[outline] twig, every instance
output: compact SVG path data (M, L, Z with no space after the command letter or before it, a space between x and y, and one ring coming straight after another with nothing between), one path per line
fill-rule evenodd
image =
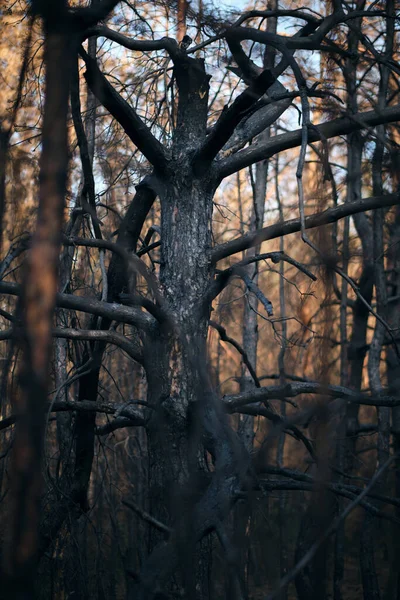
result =
M169 535L171 534L173 530L158 520L142 509L135 503L131 501L122 500L122 504L123 504L139 515L142 519L156 528L160 531Z

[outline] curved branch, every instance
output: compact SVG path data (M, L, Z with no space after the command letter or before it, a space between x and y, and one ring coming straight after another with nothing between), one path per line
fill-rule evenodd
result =
M19 239L10 246L5 257L0 264L0 280L4 277L6 272L9 268L14 259L18 258L29 246L31 239L31 234L23 234Z
M89 87L100 103L104 106L123 128L125 132L132 141L159 173L165 171L167 163L166 153L162 144L156 139L147 126L141 119L136 112L114 88L109 82L99 68L96 60L91 58L81 47L79 52L86 65L85 78Z
M349 492L354 495L358 494L363 490L360 487L349 484L339 484L326 481L317 480L311 475L295 469L291 469L269 465L263 465L257 471L258 474L270 474L287 477L299 481L307 482L316 485L324 485L330 487L333 491L341 489ZM373 492L369 492L368 496L398 507L400 507L400 501L398 498L387 496Z
M317 490L315 481L312 482L296 480L266 479L268 480L261 480L259 484L262 489L266 491L283 490L290 490L295 491L300 490L314 492ZM382 510L377 509L373 504L361 499L360 504L366 511L375 516L386 519L394 523L400 524L400 520ZM349 489L350 486L341 486L337 484L329 483L323 483L324 487L337 495L348 499L353 500L357 493ZM390 504L396 505L396 499L392 499L388 496L387 499L383 500ZM358 487L358 494L362 491Z
M160 302L162 302L156 278L154 276L144 263L138 258L136 254L131 254L119 243L115 243L102 239L92 238L68 237L64 236L63 241L64 245L89 247L106 249L116 253L119 257L125 261L125 267L130 266L140 275L144 278L156 298Z
M124 294L119 293L117 297L112 297L112 299L125 300L124 304L132 306L141 305L160 322L167 321L171 318L164 300L159 290L157 281L154 275L140 259L136 254L130 253L120 244L101 239L91 239L75 237L71 238L64 237L63 241L64 245L94 247L107 249L115 253L123 260L125 272L129 280L130 270L139 274L145 279L157 302L157 304L152 303L149 299L139 295L130 293ZM115 289L113 289L113 294L115 294Z
M81 206L90 214L96 238L102 239L102 235L99 221L96 214L95 185L92 162L90 155L88 141L82 116L80 97L80 87L78 63L78 55L74 59L71 81L70 96L72 118L80 154L84 184L81 194ZM90 204L87 206L86 196Z
M321 44L328 33L338 24L361 17L368 17L372 18L383 15L385 11L364 11L352 11L346 14L344 11L336 11L320 21L316 19L309 19L306 27L310 28L304 33L289 37L272 33L264 30L239 26L243 20L239 19L230 30L230 35L237 40L251 40L263 44L269 44L273 46L284 45L289 49L297 49L320 50ZM314 31L313 35L307 36L308 31ZM304 15L300 17L304 20Z
M273 10L252 10L248 11L241 15L237 21L232 26L237 27L247 20L259 17L264 19L276 17L292 17L296 18L301 19L309 23L317 25L322 21L310 13L305 12L301 9L277 9Z
M57 327L53 329L53 337L69 339L92 341L92 340L110 343L117 346L127 353L131 358L137 362L142 363L143 358L139 348L121 333L111 330L86 330Z
M256 387L258 388L262 387L255 371L245 351L236 340L228 336L226 329L215 321L209 320L209 325L218 331L221 340L226 342L232 345L239 353L243 357L243 362L247 368L253 380Z
M179 56L179 48L175 39L167 37L164 37L158 40L139 40L130 38L105 26L97 26L86 31L84 35L85 39L92 36L103 37L115 42L124 47L133 51L145 52L149 51L166 50L172 58Z
M133 325L145 331L152 331L156 324L156 320L151 316L136 308L113 303L107 303L91 298L83 298L67 294L57 294L57 305L61 307L88 313Z
M213 159L230 139L236 128L242 120L248 109L253 109L255 104L274 84L279 85L277 79L286 69L290 64L296 71L293 56L294 49L289 50L288 40L304 39L315 30L318 21L314 21L307 24L291 38L284 38L268 32L257 32L266 33L266 37L271 45L279 50L284 55L277 66L270 70L264 70L257 66L245 53L240 43L250 35L254 30L249 28L233 27L226 31L225 36L230 50L238 65L239 74L249 86L243 93L238 96L230 107L225 109L196 157L197 161ZM248 135L256 135L276 121L291 103L291 98L261 109L255 117L257 124L251 123L248 129ZM240 137L244 137L246 133L242 131Z
M137 245L143 225L156 197L156 178L154 174L150 174L143 179L136 187L136 194L131 202L125 215L120 224L118 232L117 244L125 250L130 256L132 252L136 253ZM108 301L116 300L123 289L129 289L128 272L124 258L116 253L113 253L110 262L108 272Z
M110 343L117 346L123 350L134 360L139 363L142 363L143 357L140 351L141 349L120 333L112 330L84 330L69 328L54 327L53 332L53 337L59 338L91 341L101 341L106 343ZM8 340L12 338L14 334L14 330L12 327L5 330L0 331L0 341Z
M265 101L265 94L257 104L250 108L249 115L243 118L233 132L228 141L221 150L221 158L225 158L230 156L243 148L251 140L255 138L278 120L281 115L287 110L292 103L292 94L280 100L268 102ZM284 93L286 91L277 80L268 91L269 96L275 86L280 86ZM281 96L285 95L282 92Z

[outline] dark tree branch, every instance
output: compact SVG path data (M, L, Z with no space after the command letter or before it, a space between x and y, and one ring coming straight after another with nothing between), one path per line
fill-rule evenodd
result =
M238 24L240 24L241 18L226 33L227 42L234 58L238 65L239 74L248 85L262 72L262 68L255 64L246 54L241 46L240 42L246 39L246 32L251 32L256 30L243 28L238 28ZM315 30L319 21L313 17L295 34L290 38L282 38L271 32L265 32L269 40L268 44L275 48L279 46L284 53L284 55L278 64L270 70L276 80L286 69L289 65L289 61L294 52L294 48L290 51L287 42L289 40L297 40L298 38L307 39ZM237 71L231 67L228 67L234 72Z
M225 406L226 410L231 414L246 414L254 417L261 416L268 419L272 423L274 424L275 434L282 433L286 433L295 439L303 443L304 446L312 458L316 460L315 450L314 449L313 444L290 419L283 417L268 407L268 402L261 403L252 405L248 405L238 409L234 409L230 410L229 406ZM289 402L286 398L280 400ZM295 421L298 422L298 417ZM302 416L304 418L304 412Z
M268 316L273 316L273 306L270 300L266 297L262 291L255 282L251 278L244 269L240 268L237 269L237 273L241 278L245 284L249 292L253 293L259 301L263 306Z
M158 301L163 302L158 288L157 280L144 263L134 254L130 253L119 243L114 243L107 240L99 239L93 239L74 237L70 238L64 237L62 242L66 245L74 246L95 247L109 250L118 255L125 263L125 268L130 267L145 279L150 289Z
M53 329L53 337L77 340L100 341L113 344L117 346L127 353L131 358L137 362L141 363L143 359L142 354L139 347L122 334L112 330L88 330L58 327ZM0 335L4 332L0 332Z
M91 215L93 227L96 238L102 239L102 235L99 221L96 214L95 185L92 165L87 138L83 122L81 111L79 77L78 60L78 56L75 56L72 71L70 96L71 94L71 110L77 141L79 147L84 181L81 197L81 206ZM85 208L86 199L86 195L89 201L89 205Z
M224 109L219 119L200 150L195 157L195 163L210 162L218 153L228 141L237 125L241 122L245 112L272 86L275 80L270 71L266 70L261 73L247 89L238 96L230 107Z
M247 368L253 380L256 387L260 389L261 385L255 371L246 353L237 341L230 337L227 333L225 328L219 324L212 320L209 320L209 325L218 331L221 340L226 342L230 344L239 352L243 359L243 361Z
M142 509L135 503L131 501L122 500L122 504L123 504L129 508L137 514L145 521L162 532L168 535L172 534L172 529L153 517L148 513Z
M322 482L321 480L317 480L311 475L295 469L290 469L278 467L271 465L261 466L261 469L257 471L259 474L264 473L287 477L299 481L309 482L315 485L325 485L335 491L339 489L345 490L355 495L359 494L363 489L354 485L346 484L337 485L337 484L329 482ZM395 506L400 507L400 499L371 492L367 495L370 497Z
M135 422L127 417L117 417L105 424L106 425L97 426L95 431L97 436L101 436L108 435L113 432L120 429L125 428L132 427L136 426Z
M287 10L281 9L274 10L252 10L248 11L241 15L237 21L233 25L233 27L238 27L247 20L257 17L264 19L276 17L292 17L296 18L301 19L309 23L317 25L321 23L321 19L319 19L315 16L300 9Z
M278 119L292 103L292 95L285 94L285 88L277 81L269 88L268 93L270 96L268 103L264 96L250 109L249 114L242 119L221 151L221 158L225 158L235 153L243 148L249 141L257 136L278 120ZM275 92L284 97L274 102Z
M385 11L352 11L346 14L342 11L335 12L320 20L311 17L305 27L309 27L304 34L304 29L296 35L289 38L281 35L275 34L259 29L238 26L244 21L241 17L229 31L230 35L237 40L251 40L263 44L268 44L273 46L284 45L289 49L322 50L321 45L328 33L338 24L364 17L372 18L383 15ZM305 34L312 31L315 33L308 36ZM304 14L298 16L304 20ZM331 51L334 47L329 42Z
M157 302L156 304L147 298L133 293L118 293L114 285L112 292L111 298L115 300L120 300L124 299L124 304L131 306L142 306L160 322L168 321L171 317L167 308L164 300L158 288L158 283L153 274L148 269L144 262L141 261L136 254L127 252L121 244L116 244L102 239L68 238L64 237L63 241L65 245L93 247L101 248L110 250L122 259L126 277L128 281L136 274L140 275L145 279Z
M58 293L56 298L57 306L63 308L84 312L103 317L107 319L123 322L137 327L148 332L153 330L156 325L156 321L152 316L148 315L140 310L132 307L127 307L119 304L102 302L93 298L86 298L75 296L68 294ZM20 296L21 288L18 284L9 282L0 282L0 294L6 294Z
M315 482L298 481L275 479L260 479L260 488L266 491L283 490L291 490L293 491L300 490L312 492L316 492L318 489ZM393 516L382 510L377 509L374 505L369 502L363 500L359 503L366 511L376 517L383 518L393 523L400 524L400 519ZM356 494L345 487L336 484L328 483L323 486L338 496L353 500ZM386 502L390 504L395 504L395 499L388 498Z
M298 68L293 58L293 54L296 44L292 45L292 40L304 39L316 29L318 21L312 20L291 38L285 38L269 32L257 31L253 29L240 27L233 27L227 30L225 35L230 49L238 65L238 69L244 81L250 85L220 117L199 153L198 160L214 158L218 152L226 143L233 134L235 129L243 119L243 112L255 105L257 98L257 83L264 73L268 73L272 82L276 80L284 72L288 66L292 65L294 71L300 73ZM258 41L262 43L268 43L279 50L283 55L281 61L275 68L263 72L261 68L251 61L242 48L240 42L246 39L252 39L253 33L260 34ZM272 107L262 107L262 114L258 111L246 130L242 131L240 137L250 139L251 134L255 135L276 121L291 103L290 99L281 102ZM260 93L259 98L264 95ZM254 99L250 103L250 98Z
M118 405L112 403L104 402L81 401L64 400L49 403L47 408L48 412L64 412L75 411L85 413L95 413L111 415L117 414L122 417L129 419L131 425L142 426L146 426L147 421L147 417L137 410L129 403ZM18 414L14 414L0 420L0 430L6 429L17 422L18 418Z
M248 257L235 265L236 266L244 266L248 264L262 260L270 260L276 264L282 261L286 262L290 264L296 268L308 277L313 281L317 281L317 277L306 267L282 251L278 251L274 252L271 252Z
M140 51L145 52L149 51L166 50L173 59L179 56L179 48L175 39L167 37L164 37L158 40L139 40L127 37L122 34L111 29L105 26L97 26L86 31L84 35L85 38L93 36L103 37L115 42L124 47L133 51Z
M277 223L254 232L248 233L238 238L215 247L211 252L211 259L215 263L231 255L257 245L267 240L275 239L282 236L301 231L301 226L300 219L293 219L282 223ZM396 205L400 203L400 194L388 194L386 195L367 198L354 202L345 203L316 214L306 217L305 222L306 230L335 222L347 216L370 210Z
M229 108L225 108L195 159L199 161L204 160L209 161L216 156L229 140L233 134L235 129L239 124L248 110L252 108L268 89L277 84L276 80L285 70L290 62L292 54L280 41L279 44L284 55L279 64L271 70L263 70L250 60L240 45L240 40L235 38L235 27L226 31L225 35L230 49L238 65L240 75L249 86L233 103ZM263 107L262 123L258 122L256 131L253 122L241 132L241 139L246 136L255 135L273 123L291 103L285 100L271 107ZM310 33L315 30L316 22L306 24L293 38ZM256 119L260 120L261 116L258 111Z
M217 162L219 169L219 176L221 180L231 174L262 160L269 158L274 155L288 149L300 146L302 141L302 128L294 131L273 137L262 143L257 143L245 149L230 157ZM308 142L315 142L325 139L348 134L366 127L373 127L380 124L390 123L400 120L400 103L380 111L370 111L351 116L345 116L316 126L308 131Z
M376 395L369 396L342 386L332 385L326 385L316 382L294 382L283 385L270 386L234 395L224 396L222 401L229 411L233 412L238 408L254 403L293 397L303 394L312 394L332 397L346 400L358 404L374 406L389 406L391 407L400 405L400 397L396 396Z
M164 147L154 136L132 107L122 97L112 86L98 67L97 61L93 59L81 48L79 53L85 62L86 66L85 78L92 92L100 102L118 122L122 127L127 135L154 167L156 171L161 172L165 171L167 163L166 153Z
M32 237L28 234L24 234L14 243L9 247L7 254L3 260L0 264L0 279L3 279L12 262L22 254L29 246Z

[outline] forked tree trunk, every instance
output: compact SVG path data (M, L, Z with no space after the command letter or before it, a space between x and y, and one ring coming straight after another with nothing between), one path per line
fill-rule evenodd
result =
M208 575L211 557L203 544L201 552L191 553L190 513L196 500L195 487L201 487L206 474L200 439L196 434L196 423L191 423L190 416L204 389L203 379L206 357L206 339L209 315L201 303L210 280L212 266L210 262L212 202L216 184L210 169L197 175L193 172L192 161L196 146L205 138L208 94L208 79L202 60L186 59L181 72L175 73L180 91L178 118L168 172L159 178L161 209L161 236L162 242L160 278L167 316L163 327L145 341L144 363L148 382L148 401L153 409L148 429L149 467L149 492L151 514L169 526L184 516L188 529L182 532L185 548L179 555L180 570L174 580L166 583L170 593L176 591L178 597L183 586L191 598L209 598ZM160 535L153 530L150 536L150 551L160 542ZM199 472L199 479L192 474Z
M209 281L210 267L207 260L210 238L210 209L207 210L209 218L204 218L204 203L211 204L212 194L204 194L204 186L200 183L189 188L185 183L177 182L169 185L162 200L162 233L163 245L161 278L173 324L165 323L164 331L159 332L146 343L145 364L148 382L148 400L155 409L149 428L150 470L150 496L160 518L168 518L167 504L162 511L157 505L161 494L161 503L164 504L166 490L172 491L173 487L185 483L189 475L188 461L190 432L188 414L190 405L198 400L202 377L196 370L193 359L204 360L208 318L202 311L201 300Z

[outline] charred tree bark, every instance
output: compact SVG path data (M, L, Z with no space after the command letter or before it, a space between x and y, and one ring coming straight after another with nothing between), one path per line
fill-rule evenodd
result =
M212 201L216 185L212 170L200 169L204 173L199 176L193 172L192 158L199 145L205 139L206 127L209 77L205 74L204 61L183 57L174 67L179 92L178 119L172 147L172 156L167 175L160 178L161 224L161 257L160 280L171 320L162 324L157 335L145 341L145 366L148 383L148 400L154 410L148 428L150 486L149 490L151 513L163 522L171 525L181 516L180 512L190 511L194 498L187 497L188 486L198 486L200 494L206 473L196 423L190 423L190 414L204 391L203 373L206 359L206 339L209 316L202 303L212 272L210 260ZM188 543L180 556L183 573L169 588L179 594L182 584L191 598L208 598L210 558L205 547L198 555L190 541L190 519L188 519ZM154 548L160 540L160 535L152 531L149 548ZM192 568L197 572L195 577L189 576ZM198 369L195 360L201 365Z

